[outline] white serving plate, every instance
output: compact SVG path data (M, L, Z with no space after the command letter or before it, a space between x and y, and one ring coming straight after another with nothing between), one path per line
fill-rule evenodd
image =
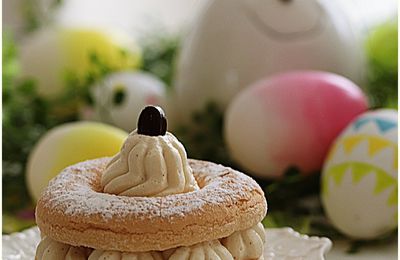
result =
M325 255L330 249L332 244L330 240L326 238L312 237L301 235L290 228L277 228L273 229L266 229L266 245L264 255L264 260L323 260ZM34 258L36 247L40 240L40 235L37 227L33 227L22 232L2 236L2 259L7 260L33 260Z

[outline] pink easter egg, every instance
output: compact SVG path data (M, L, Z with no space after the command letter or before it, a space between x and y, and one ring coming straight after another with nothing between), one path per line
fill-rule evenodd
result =
M225 138L232 156L235 160L251 173L260 177L275 178L281 176L289 167L294 166L300 169L302 173L307 174L320 170L331 143L353 118L367 110L368 104L365 96L359 87L349 80L341 76L332 73L313 71L294 71L263 79L246 88L236 96L227 109L224 126Z

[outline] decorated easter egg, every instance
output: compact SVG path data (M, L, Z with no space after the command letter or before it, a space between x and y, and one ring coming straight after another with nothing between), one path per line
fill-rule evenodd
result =
M60 94L65 86L65 77L70 73L80 79L86 76L88 72L98 70L93 63L94 56L98 62L106 65L115 70L121 70L129 68L136 68L140 62L140 52L137 46L130 37L120 32L110 31L100 31L95 29L81 28L45 28L35 33L24 41L20 49L20 53L21 73L23 77L32 78L37 84L39 94L46 97L52 97Z
M218 104L223 111L228 105L237 93L254 82L266 76L293 70L321 70L343 75L358 84L363 83L364 73L364 67L363 46L359 39L360 29L352 24L346 14L330 0L298 0L294 1L280 0L213 0L208 3L197 19L183 45L179 60L174 91L180 119L185 121L192 116L194 112L202 111L209 101Z
M337 229L348 236L359 239L373 239L397 228L398 200L398 171L397 110L382 109L365 113L356 118L340 135L334 142L324 164L322 178L322 201L327 215Z
M367 109L367 103L366 98L360 88L344 77L330 73L313 71L298 71L279 75L259 81L239 93L228 107L224 124L225 139L231 154L235 160L251 173L260 177L279 177L290 167L296 167L305 174L317 171L321 168L324 159L332 141L353 118Z
M161 106L164 104L166 88L165 84L155 77L150 74L139 72L116 72L111 74L94 86L92 87L93 107L94 105L92 119L99 120L116 126L130 132L136 128L138 117L143 107L147 105L157 105Z
M32 150L27 163L27 183L29 192L35 201L39 198L42 191L47 185L50 179L57 175L63 169L68 166L85 160L108 156L112 156L118 152L127 136L127 133L115 127L95 122L83 122L68 123L56 127L47 132L38 142Z

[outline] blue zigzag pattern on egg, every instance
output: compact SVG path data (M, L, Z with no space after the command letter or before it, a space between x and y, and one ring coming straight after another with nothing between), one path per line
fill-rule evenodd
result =
M391 120L374 117L367 117L365 118L361 118L357 120L354 123L354 128L355 130L359 130L361 127L370 122L372 122L376 124L378 128L381 133L385 133L393 129L397 129L397 121L393 121Z

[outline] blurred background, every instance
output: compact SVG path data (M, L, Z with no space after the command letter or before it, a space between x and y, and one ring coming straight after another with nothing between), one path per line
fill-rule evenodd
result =
M251 0L241 1L155 0L143 1L121 0L3 0L3 87L2 91L3 105L3 234L18 231L34 225L34 204L50 179L66 166L88 159L116 154L129 131L135 130L138 113L146 104L158 104L166 109L170 129L185 145L189 157L213 161L235 167L254 177L265 190L269 204L269 212L264 224L268 227L291 226L299 232L349 240L349 251L355 251L370 240L384 243L397 237L397 79L398 71L397 0ZM375 214L373 222L355 221L353 216ZM368 201L372 204L368 210L362 210Z

